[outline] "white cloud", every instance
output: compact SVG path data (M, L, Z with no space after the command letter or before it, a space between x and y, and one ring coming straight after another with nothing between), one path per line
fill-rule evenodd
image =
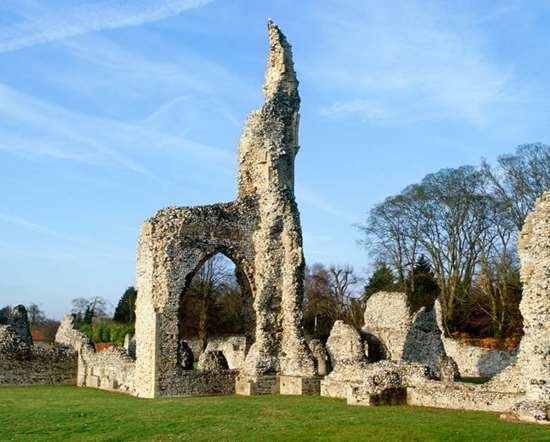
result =
M21 217L2 213L0 213L0 222L7 223L20 228L36 233L50 235L48 236L63 237L60 234L46 227Z
M132 26L163 19L191 9L202 7L213 0L137 0L127 1L121 0L96 0L90 1L67 2L57 7L44 10L37 8L20 8L17 3L11 12L24 17L11 25L5 26L0 30L0 52L5 52L63 39L101 30Z
M358 114L364 119L369 120L385 119L390 117L390 113L385 109L367 100L356 99L348 101L337 102L329 106L321 108L320 115L327 117L334 117Z
M379 120L414 121L429 119L460 119L476 125L485 125L488 109L510 100L511 95L515 95L513 69L499 64L493 58L482 33L476 27L474 18L454 13L452 8L439 9L426 2L366 1L362 2L338 2L334 7L317 14L321 23L319 45L323 47L322 56L309 60L307 71L308 77L321 83L330 95L338 99L324 105L320 112L326 116L356 116L363 119Z
M88 115L48 103L26 95L0 83L0 150L28 156L40 156L104 166L123 168L148 177L160 180L154 173L134 158L137 156L155 150L184 151L189 161L198 160L227 169L232 162L234 155L222 149L210 146L180 137L171 136L143 126Z
M340 209L313 190L300 183L298 183L295 190L297 199L307 205L338 218L344 219L351 224L357 221L357 218L352 214Z

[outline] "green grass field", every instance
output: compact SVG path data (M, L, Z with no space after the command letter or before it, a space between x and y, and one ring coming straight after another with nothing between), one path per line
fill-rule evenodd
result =
M76 440L102 441L141 440L169 441L174 440L225 441L290 440L294 441L317 440L408 441L550 441L550 427L500 421L497 414L453 411L402 406L368 408L347 406L344 401L318 397L303 397L281 396L180 398L157 400L139 399L120 394L67 386L35 386L31 387L0 387L0 439L37 441Z

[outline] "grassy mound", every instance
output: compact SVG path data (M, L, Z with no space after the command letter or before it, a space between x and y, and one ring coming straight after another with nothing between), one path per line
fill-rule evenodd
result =
M496 441L522 440L527 441L550 441L549 427L499 421L497 414L453 411L402 406L368 408L347 406L344 401L317 397L272 396L240 397L235 396L146 400L119 394L67 386L34 386L30 387L0 387L0 440L73 440L142 440L169 441L176 440L211 441L305 440L418 441L467 441L471 440Z

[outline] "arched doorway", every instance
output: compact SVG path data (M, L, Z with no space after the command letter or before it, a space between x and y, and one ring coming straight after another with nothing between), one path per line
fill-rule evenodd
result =
M192 351L196 362L200 354L207 350L219 350L223 352L231 368L239 368L244 359L247 351L254 339L255 327L255 314L253 306L253 298L248 279L241 268L223 252L218 252L204 260L195 271L189 275L179 301L179 314L178 321L179 339L184 341ZM187 347L180 346L180 350Z

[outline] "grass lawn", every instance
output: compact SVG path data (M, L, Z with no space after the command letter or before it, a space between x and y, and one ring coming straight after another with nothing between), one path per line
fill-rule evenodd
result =
M453 411L402 406L369 408L347 406L344 401L317 397L272 396L240 397L234 396L151 400L139 399L121 394L68 386L34 386L30 387L0 387L0 440L54 441L59 440L87 440L91 441L146 440L164 441L177 440L231 441L284 440L300 441L309 440L414 441L507 441L511 440L534 441L550 441L550 427L500 421L497 414Z

